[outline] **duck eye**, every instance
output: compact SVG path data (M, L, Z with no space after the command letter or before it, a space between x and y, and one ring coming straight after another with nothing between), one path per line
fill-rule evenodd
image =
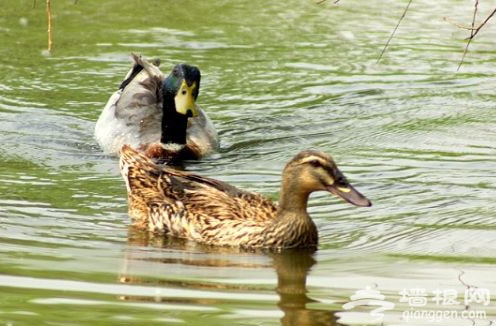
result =
M317 160L312 160L308 162L311 164L309 165L312 165L314 167L320 167L321 165L321 163Z
M186 89L183 89L182 91L182 95L186 95L187 93Z

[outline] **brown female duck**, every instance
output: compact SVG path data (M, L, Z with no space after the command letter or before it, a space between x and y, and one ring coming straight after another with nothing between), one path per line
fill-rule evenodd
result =
M279 248L316 247L318 243L317 228L307 212L307 203L310 194L315 191L327 191L357 206L371 206L371 202L351 186L329 155L316 151L304 151L295 156L285 167L282 177L279 205L255 193L247 192L220 181L154 164L150 159L125 145L121 150L120 168L127 187L129 212L134 224L144 229L177 237L186 238L205 244L251 248Z

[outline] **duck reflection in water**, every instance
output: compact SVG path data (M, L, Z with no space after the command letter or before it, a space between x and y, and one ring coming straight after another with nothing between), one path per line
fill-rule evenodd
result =
M270 255L273 259L273 267L277 273L278 281L276 290L280 297L278 307L284 312L284 316L281 320L281 325L341 325L336 322L337 317L333 314L337 311L310 309L306 307L308 303L319 302L308 297L307 294L306 282L309 271L316 262L313 256L315 250L293 250L280 253L275 253Z
M241 269L253 273L261 272L262 275L273 269L277 275L277 286L275 290L279 298L277 305L284 315L281 319L281 325L340 325L336 320L335 311L312 309L308 308L306 304L319 302L308 297L306 284L308 272L317 263L313 257L315 250L286 250L280 253L272 252L247 252L246 250L226 247L205 246L188 240L158 236L129 227L128 246L125 252L123 269L118 280L123 283L174 288L178 289L203 291L208 290L235 294L244 293L267 293L270 288L263 284L259 285L208 281L204 282L189 279L163 278L166 272L177 275L184 274L187 266L197 266L203 269L194 268L188 273L203 276L207 267L215 268L215 276L237 272ZM122 300L139 301L146 301L215 306L225 304L226 299L213 297L192 299L188 297L184 298L166 296L129 296L121 297ZM265 302L262 310L268 309Z

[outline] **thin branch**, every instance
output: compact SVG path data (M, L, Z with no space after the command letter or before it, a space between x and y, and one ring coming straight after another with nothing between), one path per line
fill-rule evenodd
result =
M473 34L471 34L470 39L473 39L486 24L496 13L496 8L494 8L494 9L491 13L483 22L480 26L476 28Z
M471 25L471 35L467 43L463 53L462 57L458 66L457 71L459 71L463 63L469 47L472 40L474 36L475 31L474 29L475 25L475 21L478 8L479 0L475 0L474 8L473 17Z
M458 277L459 282L467 289L464 291L469 291L472 289L477 289L478 287L467 283L462 280L462 276L466 273L462 270L460 270ZM471 307L469 306L471 305L466 303L465 307L465 311L467 311L468 312ZM475 320L475 319L469 317L468 319L472 322L472 325L476 325Z
M52 32L52 21L51 8L51 4L50 0L46 0L46 6L48 25L48 52L50 52L52 48L53 43Z
M493 12L489 15L483 23L477 27L473 27L457 23L453 21L448 17L444 17L444 20L450 24L460 29L464 29L470 31L472 31L473 30L478 32L487 22L490 18L495 15L496 7ZM475 35L468 37L467 40L471 38L470 37L475 37Z
M448 17L444 17L443 19L448 23L460 29L468 30L469 31L476 30L476 28L474 26L473 28L470 26L457 23L452 20Z
M468 289L473 288L477 288L477 287L466 283L466 282L462 280L462 276L466 273L462 270L460 270L460 272L458 276L458 280L462 285Z
M377 63L379 63L383 56L391 41L405 16L413 0L409 0L409 1L403 13L394 29L386 43L378 59L377 58Z
M318 5L320 5L328 1L326 0L320 0L315 3ZM332 3L334 4L337 4L340 0L336 0Z
M469 38L468 39L466 47L461 60L458 67L457 71L459 70L462 64L466 54L468 50L468 48L471 42L479 32L487 23L496 13L496 8L495 8L478 27L474 29L475 23L475 15L477 11L478 0L476 0L474 11L474 16L472 24L471 34Z

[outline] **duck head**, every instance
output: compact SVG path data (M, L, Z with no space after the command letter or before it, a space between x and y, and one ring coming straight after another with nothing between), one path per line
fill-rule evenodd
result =
M301 152L294 157L286 166L283 173L283 186L282 193L287 193L292 194L286 198L280 198L286 206L296 205L301 208L306 208L308 197L313 191L326 191L356 206L372 206L371 202L350 184L329 155L322 152L309 150ZM287 202L292 201L293 203Z
M184 145L186 141L187 118L198 116L198 109L196 102L199 92L201 75L200 71L197 67L184 64L179 64L174 67L172 71L164 80L162 84L163 104L162 133L161 142L165 144L171 144L171 143Z

